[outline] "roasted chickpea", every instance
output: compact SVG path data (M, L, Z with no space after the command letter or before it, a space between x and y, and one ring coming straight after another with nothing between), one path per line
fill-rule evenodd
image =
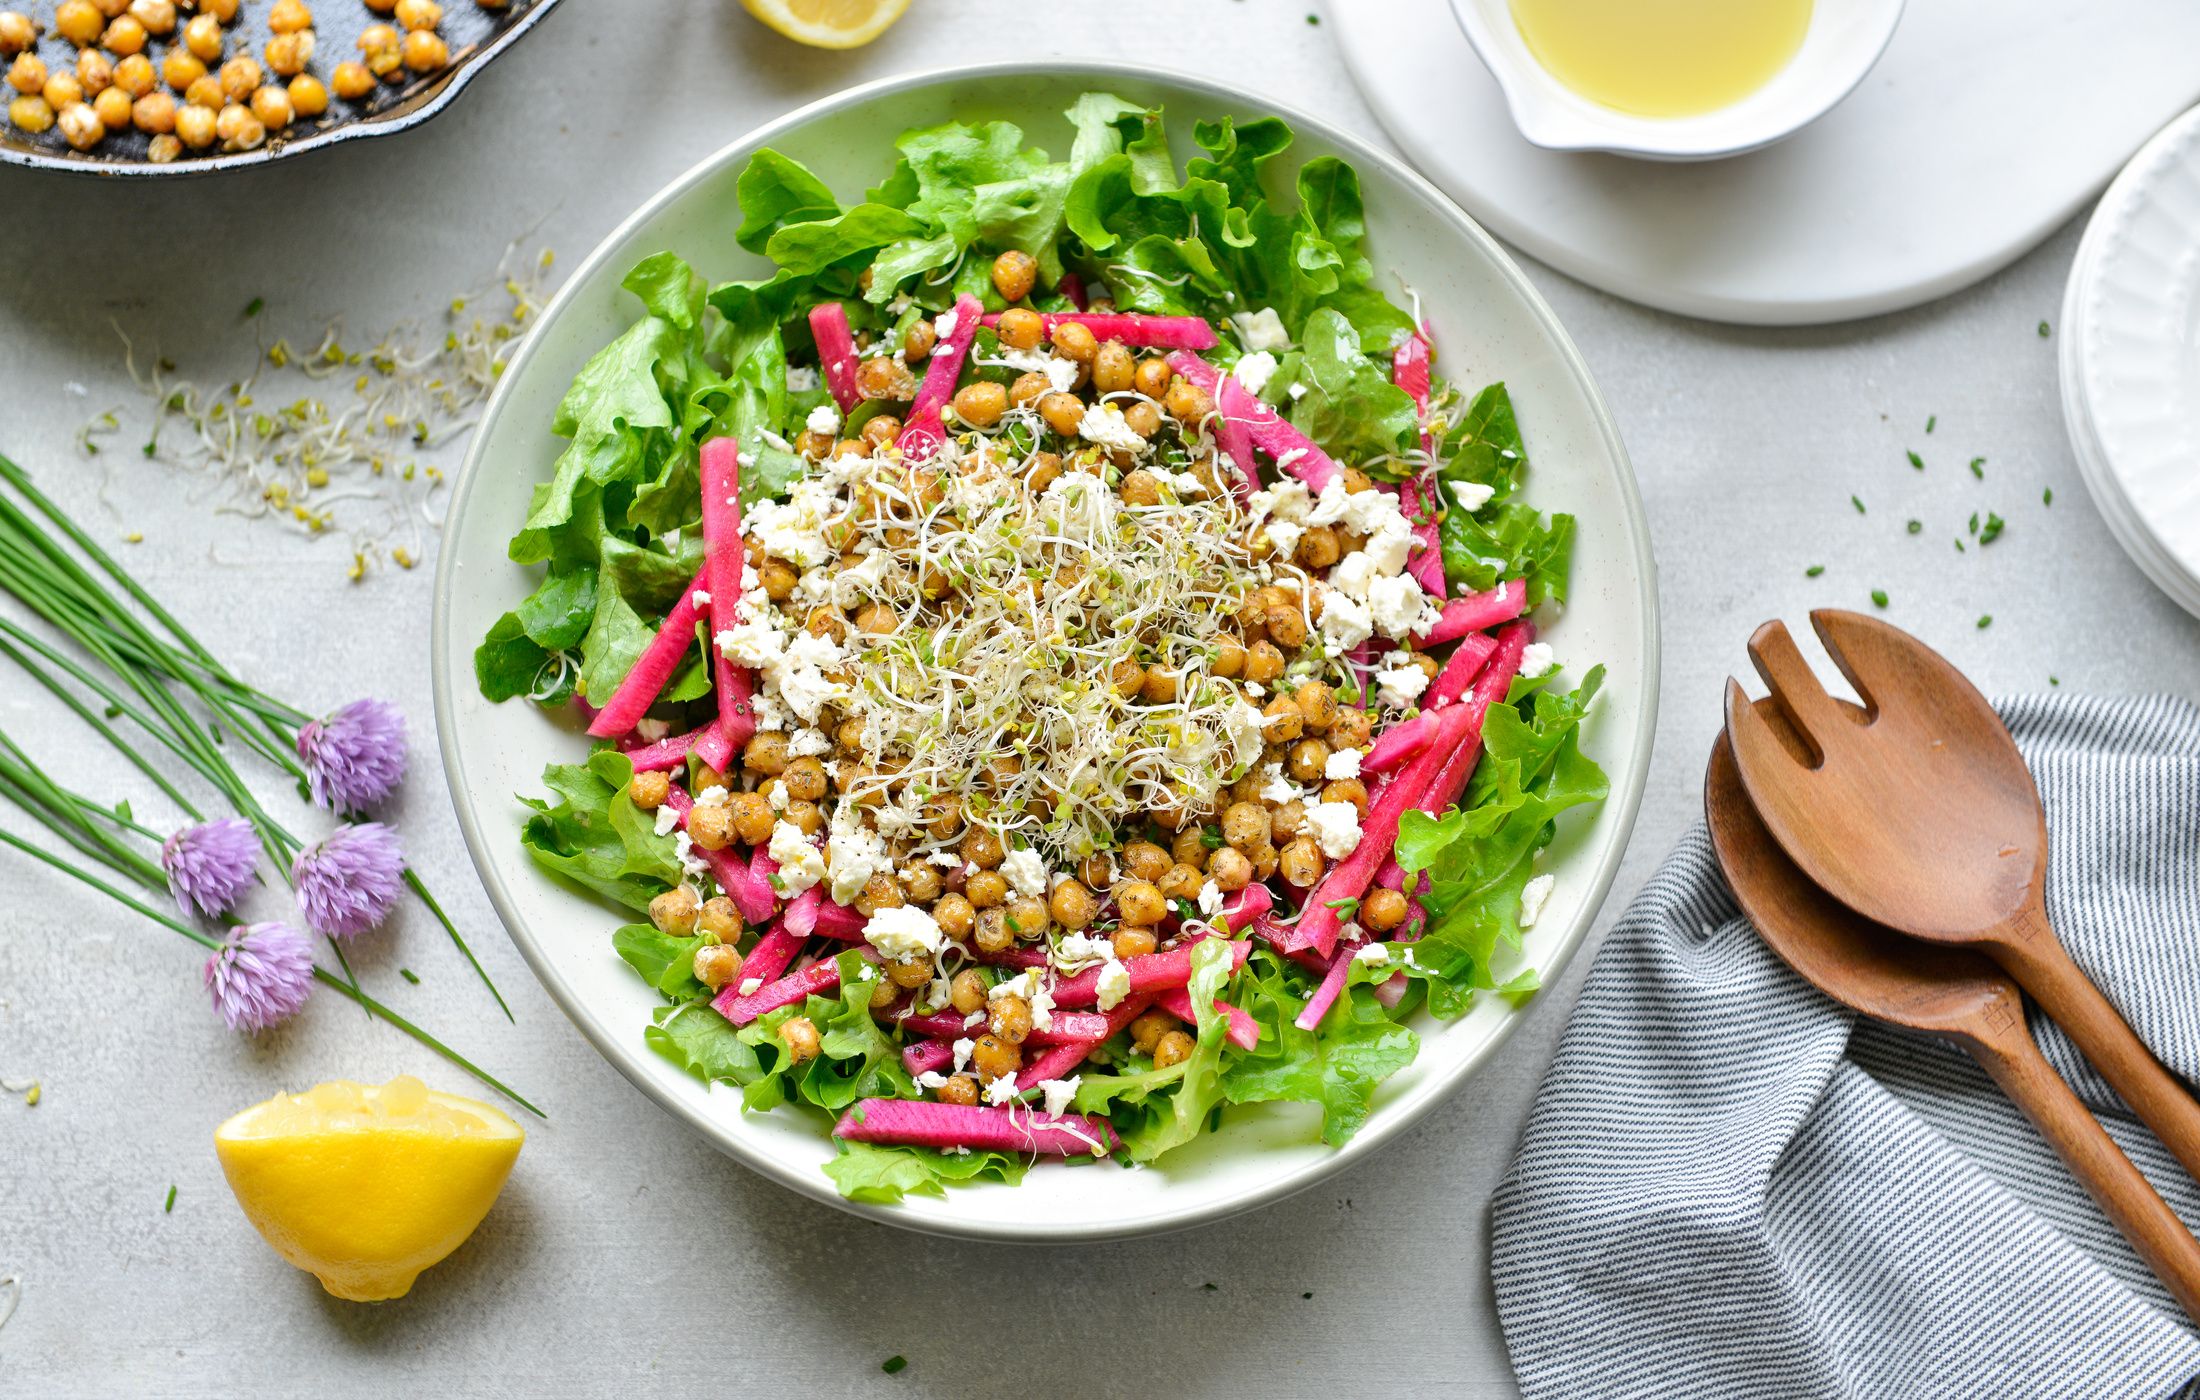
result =
M1279 695L1270 698L1263 710L1263 737L1271 743L1287 743L1298 739L1303 734L1303 719L1298 708L1289 696Z
M684 885L663 892L652 899L648 911L652 924L661 931L678 936L689 936L695 931L700 911L701 901L695 890Z
M1138 361L1134 372L1133 387L1139 393L1149 398L1159 400L1163 398L1171 382L1172 372L1165 359L1158 356L1150 356Z
M869 445L875 452L892 443L899 435L903 426L902 420L895 415L881 413L866 420L859 432L860 440Z
M982 910L994 909L1004 904L1008 897L1007 881L997 871L981 870L966 878L963 894L975 908Z
M1032 1031L1032 1012L1029 1003L1021 996L1010 994L992 998L988 1006L988 1027L993 1035L1013 1045L1021 1045Z
M1132 352L1119 341L1111 340L1097 347L1092 363L1092 386L1101 393L1116 393L1130 390L1135 382L1136 362Z
M16 11L0 11L0 55L13 55L36 44L39 26L26 15Z
M109 131L118 131L130 126L133 116L133 101L129 93L118 87L110 87L91 101L92 110Z
M1328 738L1333 750L1348 749L1366 750L1372 741L1372 721L1365 711L1350 706L1341 706L1331 720L1328 729Z
M1031 455L1029 468L1025 476L1026 488L1035 494L1044 492L1062 473L1061 457L1051 452L1038 452Z
M163 164L172 162L180 156L182 149L181 141L172 133L162 133L152 137L147 146L147 158L150 162Z
M768 844L778 817L761 791L732 794L722 809L727 813L731 831L744 843L753 846ZM713 809L697 808L697 812Z
M1282 675L1285 668L1285 660L1281 651L1275 644L1262 639L1248 647L1244 671L1245 681L1266 685Z
M46 64L33 52L25 51L17 55L9 67L7 78L10 85L25 96L40 95L48 83L49 75Z
M1044 374L1037 371L1027 371L1016 378L1008 388L1007 398L1010 405L1017 408L1027 408L1036 404L1052 391L1051 380Z
M1277 805L1270 813L1271 841L1288 841L1306 833L1305 817L1306 807L1303 802L1293 799ZM1255 853L1249 849L1248 854Z
M1119 914L1124 925L1143 926L1158 925L1168 912L1165 896L1156 884L1143 878L1134 878L1117 887L1114 893ZM1160 848L1138 842L1158 857L1163 867L1156 878L1165 878L1173 863ZM1149 862L1140 861L1141 865L1151 868Z
M932 910L933 918L947 937L958 941L969 936L976 925L977 911L963 894L949 893L942 895Z
M1347 466L1341 469L1340 478L1347 494L1358 494L1374 489L1374 480L1359 468Z
M1299 836L1282 848L1279 858L1279 871L1288 883L1299 889L1310 888L1319 881L1326 868L1326 861L1319 848L1309 836Z
M1081 322L1063 321L1055 324L1051 337L1053 348L1057 355L1088 367L1092 365L1100 348L1093 332Z
M1214 411L1214 401L1206 391L1181 378L1176 378L1168 386L1162 398L1163 407L1171 418L1188 427L1203 420Z
M922 906L929 906L939 899L943 890L943 882L939 868L928 863L919 863L907 867L900 872L899 881L908 902Z
M1022 1066L1022 1057L1019 1047L989 1032L977 1037L971 1055L970 1065L982 1079L989 1081L1015 1074Z
M959 846L960 853L966 862L983 870L989 870L1001 864L1006 854L999 837L992 831L982 827L974 827L965 834Z
M1276 876L1280 863L1280 856L1276 847L1272 844L1248 854L1252 862L1256 880L1265 882Z
M1409 913L1409 903L1402 892L1384 887L1376 887L1364 897L1356 915L1357 921L1372 932L1383 933L1394 930L1404 923Z
M1175 672L1156 663L1146 667L1141 680L1140 695L1149 704L1163 705L1176 703L1179 695L1179 675Z
M1036 280L1037 264L1030 254L1019 249L1011 249L1001 253L995 258L991 271L991 279L995 288L1005 300L1012 303L1024 299L1032 290Z
M1306 569L1325 569L1335 565L1342 556L1341 542L1335 529L1325 525L1309 526L1299 538L1293 556L1297 563Z
M407 30L431 30L438 26L442 17L442 7L436 0L397 0L393 10L393 17L401 27ZM277 0L277 7L281 8L286 0ZM296 0L287 0L287 3L296 3Z
M60 110L58 117L58 126L68 144L80 151L90 149L106 136L105 124L92 106L78 102Z
M1424 652L1411 653L1411 663L1420 669L1427 680L1433 683L1441 671L1441 663L1433 656Z
M825 797L828 787L826 774L822 763L813 755L790 760L781 775L791 798L815 803Z
M760 775L775 776L784 772L789 761L788 736L782 731L757 731L742 749L743 767Z
M956 974L950 985L950 1003L955 1010L966 1016L987 1008L989 987L985 979L975 968L966 968Z
M177 22L177 7L173 0L130 0L126 11L151 35L165 36L173 32Z
M1370 803L1367 787L1359 778L1336 780L1326 783L1321 790L1320 799L1324 802L1344 802L1352 804L1364 820L1368 812Z
M1122 410L1125 426L1142 438L1150 438L1158 431L1160 423L1159 413L1152 404L1142 401L1135 401Z
M171 134L175 129L177 106L172 96L165 92L153 92L137 99L132 106L132 122L139 130L152 134Z
M929 956L920 956L914 959L889 961L883 965L888 979L896 986L905 989L912 989L926 985L934 978L934 962Z
M1111 938L1111 946L1118 960L1152 954L1158 948L1158 938L1154 929L1140 926L1125 926L1117 929Z
M1178 1029L1160 1037L1152 1051L1153 1061L1156 1069L1167 1069L1189 1059L1196 1047L1195 1038Z
M59 37L80 48L88 47L96 43L105 25L105 18L97 7L88 0L63 0L54 12L54 29ZM27 43L22 48L31 47Z
M885 400L904 400L913 397L917 381L907 365L888 356L876 356L860 361L857 372L857 386L859 394L866 399Z
M691 957L691 969L696 979L712 990L717 991L734 982L738 976L743 960L737 949L725 943L706 943L697 947Z
M1039 313L1025 308L1012 307L1000 314L994 330L1002 345L1019 350L1034 350L1044 337L1044 321Z
M1085 403L1074 394L1057 391L1045 394L1038 402L1038 410L1042 419L1052 431L1064 437L1075 437L1085 411Z
M220 58L224 48L224 36L220 22L212 14L201 11L185 23L182 36L183 44L186 51L203 62L211 63Z
M1287 770L1293 778L1301 782L1321 781L1330 753L1328 745L1318 738L1303 738L1291 745L1286 761Z
M413 73L427 73L440 70L447 65L449 58L448 44L441 36L429 30L411 29L404 34L401 51L404 66Z
M58 110L73 104L93 99L110 84L104 84L88 98L85 86L79 77L65 69L51 72L40 94L52 106Z
M1305 645L1310 634L1306 616L1295 601L1272 603L1263 616L1263 628L1275 646L1294 650Z
M124 14L112 19L105 28L100 41L102 47L114 54L127 56L141 53L149 41L146 27L132 15Z
M1044 937L1051 929L1051 914L1046 903L1036 897L1019 895L1006 902L1004 912L1011 930L1018 939L1028 940Z
M1161 481L1154 473L1141 468L1125 473L1118 490L1125 503L1134 506L1149 507L1161 504Z
M1246 854L1234 847L1227 846L1214 852L1207 865L1206 875L1223 893L1233 893L1244 888L1255 878L1252 862Z
M1178 1030L1181 1023L1164 1011L1152 1010L1143 1013L1133 1020L1129 1029L1133 1046L1139 1053L1150 1054L1162 1037Z
M202 149L212 144L216 137L216 111L206 105L188 104L178 112L176 133L183 144L194 149Z
M216 114L229 104L221 91L218 76L210 73L200 77L189 84L184 92L184 101L187 106L203 106Z
M248 55L236 55L221 65L217 76L224 96L229 102L240 103L247 101L262 82L262 70L259 64Z
M113 82L114 65L104 54L95 49L85 49L78 53L75 64L75 78L83 94L95 96Z
M715 938L724 943L731 943L738 938L744 926L736 907L728 896L719 895L704 901L699 911L697 925L698 933Z
M337 64L331 75L331 87L336 96L347 101L357 101L372 91L374 86L374 76L364 64L356 61L347 61Z
M854 907L868 918L882 910L903 907L908 903L900 884L891 874L881 871L870 876L854 901Z
M785 1047L791 1064L800 1065L817 1057L821 1050L821 1036L815 1024L809 1018L797 1016L785 1021L778 1029L777 1036Z
M1049 911L1055 923L1071 931L1081 931L1090 925L1097 914L1097 902L1091 890L1077 880L1065 879L1056 882L1049 893L1047 902Z
M51 128L56 120L54 111L41 95L17 95L8 104L8 119L15 127L29 134L39 134Z
M1160 882L1158 888L1165 897L1172 900L1196 901L1200 888L1205 882L1204 872L1195 866L1180 863L1173 866Z
M1311 681L1298 687L1292 697L1301 712L1306 733L1321 734L1328 730L1338 711L1334 691L1325 682Z
M698 805L689 812L685 827L691 841L698 848L711 851L722 850L732 843L733 835L731 813L726 805Z
M183 93L206 74L206 64L181 46L171 46L160 62L160 73L163 81L175 92Z
M896 1007L901 1000L904 990L896 985L889 977L880 977L875 982L868 1000L868 1004L875 1017Z
M1223 813L1221 827L1224 840L1229 846L1242 851L1250 851L1268 843L1271 838L1271 824L1269 811L1257 802L1248 800L1232 803Z
M949 1078L933 1092L938 1101L968 1107L975 1106L979 1100L979 1093L975 1079L968 1075L957 1075Z
M1165 849L1149 841L1139 840L1124 846L1119 862L1124 872L1132 881L1156 882L1173 862ZM1155 920L1134 920L1134 922L1152 922Z
M263 56L269 70L280 76L291 77L302 73L310 60L315 44L315 36L311 30L301 32L275 34L264 47Z
M1195 823L1177 831L1170 844L1174 863L1190 866L1196 870L1203 870L1211 852L1204 829Z
M272 131L284 131L294 118L295 113L286 89L271 84L256 89L250 99L251 110L266 128Z
M988 381L979 381L966 385L957 391L951 401L957 417L974 427L988 428L997 424L1008 409L1008 391L1000 384Z
M212 14L220 22L226 24L235 19L242 0L198 0L197 8L200 12Z

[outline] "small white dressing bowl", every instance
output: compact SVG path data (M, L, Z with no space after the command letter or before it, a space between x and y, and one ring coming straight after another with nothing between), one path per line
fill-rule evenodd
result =
M1905 0L1815 0L1809 26L1798 52L1768 83L1742 100L1707 113L1684 117L1650 117L1621 111L1593 101L1561 83L1534 56L1515 21L1509 0L1451 0L1452 8L1468 40L1503 90L1515 124L1531 144L1556 151L1595 151L1665 161L1709 160L1759 149L1793 134L1837 105L1870 71L1892 38Z

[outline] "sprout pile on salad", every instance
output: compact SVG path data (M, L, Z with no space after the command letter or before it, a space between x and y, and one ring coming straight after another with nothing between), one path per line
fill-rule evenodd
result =
M786 155L759 151L739 179L739 244L776 264L771 277L707 287L671 253L645 259L624 281L646 313L580 371L553 424L569 442L510 550L545 576L476 653L484 693L582 709L597 745L583 763L552 765L522 838L541 864L642 916L612 934L617 954L666 999L643 1034L659 1052L759 1109L816 1111L840 1146L827 1170L845 1195L879 1201L977 1178L1015 1181L1040 1158L1150 1162L1217 1125L1223 1105L1292 1099L1319 1105L1325 1142L1343 1143L1367 1117L1377 1086L1416 1055L1415 1011L1456 1018L1482 993L1521 998L1537 985L1515 952L1552 889L1535 865L1560 813L1607 791L1576 741L1601 671L1566 692L1531 619L1562 607L1573 523L1517 499L1526 454L1502 384L1465 396L1432 372L1430 331L1376 288L1354 170L1327 156L1303 164L1287 205L1264 178L1291 138L1277 119L1197 126L1199 152L1179 174L1159 112L1093 92L1075 102L1070 158L1053 162L1007 123L954 123L904 134L887 180L852 207Z

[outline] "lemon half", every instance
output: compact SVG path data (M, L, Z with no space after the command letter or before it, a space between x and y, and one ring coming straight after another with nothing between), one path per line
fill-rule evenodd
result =
M428 1089L419 1079L400 1075L381 1086L334 1080L298 1094L279 1094L226 1120L215 1132L216 1155L245 1216L283 1259L317 1276L329 1294L356 1302L403 1297L421 1271L444 1259L469 1237L497 1198L525 1139L516 1121L489 1104Z
M910 0L742 0L743 5L753 16L783 36L811 46L834 49L856 48L872 41L898 20L907 8Z

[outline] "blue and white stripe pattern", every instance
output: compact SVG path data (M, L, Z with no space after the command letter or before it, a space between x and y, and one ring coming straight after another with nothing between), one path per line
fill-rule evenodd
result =
M1514 1161L1493 1202L1493 1270L1499 1311L1520 1386L1530 1398L1715 1397L1719 1400L2200 1399L2200 1335L2024 1120L1960 1050L1854 1017L1788 972L1737 915L1700 826L1683 842L1600 949ZM2200 1082L2200 708L2171 698L2121 699L2026 697L2000 707L2040 784L2049 811L2049 910L2070 951L2167 1065ZM2048 1056L2185 1221L2200 1227L2200 1189L2121 1106L2054 1027L2035 1016L2032 1026Z

